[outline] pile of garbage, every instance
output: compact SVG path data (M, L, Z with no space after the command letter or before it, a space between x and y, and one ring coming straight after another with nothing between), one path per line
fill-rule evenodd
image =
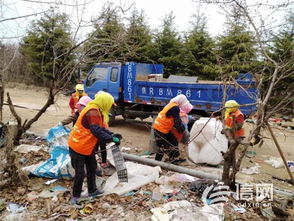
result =
M216 191L224 187L215 180L201 179L185 174L163 170L159 167L153 167L132 162L124 162L129 182L122 182L116 172L109 176L96 176L97 186L105 191L104 195L96 199L85 198L77 205L70 205L72 179L74 172L71 166L66 143L69 131L62 127L51 128L46 138L32 136L15 149L23 168L30 176L29 183L25 187L9 188L1 190L0 201L0 220L120 220L151 220L155 221L170 220L211 220L215 221L227 219L252 220L264 220L264 218L289 217L294 214L293 201L283 201L280 206L273 201L273 208L253 207L240 207L240 200L235 198L236 193L224 188L218 196L221 200L217 203L213 195ZM112 149L108 148L109 162L115 166L114 160L111 153ZM86 179L85 181L82 196L87 196Z
M269 123L274 126L279 126L277 127L285 128L290 130L294 130L294 119L292 115L292 119L290 116L276 116L278 117L269 118ZM256 120L254 119L246 119L246 122L251 123L256 123Z

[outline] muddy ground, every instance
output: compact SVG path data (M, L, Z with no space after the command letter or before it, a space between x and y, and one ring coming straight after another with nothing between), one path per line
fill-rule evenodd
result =
M261 166L259 174L250 175L239 173L238 178L241 182L260 183L274 183L274 186L293 191L293 186L284 182L272 179L272 176L276 176L282 179L289 179L285 167L276 169L263 161L268 159L272 156L276 157L280 157L279 153L270 136L269 132L264 129L263 134L265 138L264 143L261 147L252 147L249 151L255 151L256 155L251 158L246 157L242 163L242 167L249 167L254 166L256 162ZM111 131L122 134L123 138L121 146L129 147L131 148L130 152L136 154L141 154L150 149L149 145L150 139L150 128L149 124L143 121L136 121L130 120L124 121L122 117L119 116L114 124L110 128ZM20 84L9 84L6 89L6 92L9 92L14 104L20 106L15 109L23 120L32 118L46 101L46 89ZM56 98L56 104L50 107L42 116L30 129L31 132L41 135L46 135L48 130L70 114L70 109L68 105L69 100L69 96L65 96L61 94ZM287 159L294 161L294 134L293 130L282 128L274 124L273 127L274 132L282 148L284 154ZM206 165L196 165L186 162L181 165L212 173L221 174L221 167L214 167ZM4 120L13 120L7 105L4 106ZM246 127L247 133L252 128L252 124L246 122Z

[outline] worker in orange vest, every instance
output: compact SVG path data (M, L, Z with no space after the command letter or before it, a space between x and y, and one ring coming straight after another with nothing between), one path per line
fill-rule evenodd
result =
M77 111L73 114L72 114L65 119L60 122L59 121L59 125L63 125L61 126L67 125L71 123L73 123L73 126L77 120L79 116L79 114L86 106L91 100L92 102L92 99L88 96L84 96L80 98L76 106L77 106Z
M227 137L229 142L229 146L231 144L240 143L244 139L245 133L243 126L244 122L244 115L240 110L240 105L234 100L228 100L225 104L225 127L223 131L222 131Z
M69 105L71 109L71 114L74 114L77 109L77 104L81 97L86 96L88 95L84 92L84 88L83 84L77 84L75 88L76 89L75 93L72 94L70 98Z
M73 128L72 129L68 139L69 151L71 159L71 163L75 171L74 183L73 186L73 196L71 200L72 205L78 203L81 196L83 182L85 174L85 170L84 168L86 165L88 193L91 198L102 194L103 190L98 190L96 186L96 175L97 163L95 157L95 148L97 143L102 142L115 142L118 146L120 143L120 139L103 126L108 123L109 117L109 112L114 102L114 98L106 91L95 96L95 99L88 103L86 107L81 112Z
M173 163L177 163L183 161L183 159L179 159L180 153L178 147L178 142L176 133L172 131L174 130L178 133L183 134L183 141L184 139L186 144L189 140L190 135L188 131L185 127L180 117L180 111L181 109L187 113L191 111L193 107L187 99L185 95L181 94L174 98L170 100L170 101L163 109L158 115L153 124L155 140L158 147L158 152L156 153L155 160L161 161L165 153L169 156L169 160Z

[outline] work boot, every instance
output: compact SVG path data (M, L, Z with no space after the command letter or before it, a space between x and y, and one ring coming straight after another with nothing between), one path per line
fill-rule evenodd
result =
M179 165L181 163L186 161L186 159L180 158L176 158L178 159L174 159L170 161L172 164Z
M73 206L74 205L79 203L80 197L73 197L75 196L71 197L70 202Z
M155 158L155 160L160 161L161 161L164 155L159 153L156 153Z
M96 191L90 194L89 193L89 197L90 197L94 198L103 194L105 192L103 190L99 190L97 189Z

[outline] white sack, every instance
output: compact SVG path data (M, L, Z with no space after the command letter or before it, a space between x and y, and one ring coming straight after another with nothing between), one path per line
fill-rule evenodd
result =
M221 151L226 152L228 147L228 141L225 135L221 134L221 130L224 128L221 121L214 118L201 118L194 123L192 128L190 134L191 139L197 135L199 135L188 145L188 154L190 159L195 163L205 163L209 164L214 165L220 164L223 159ZM207 123L208 119L210 121ZM204 127L205 123L207 125Z

